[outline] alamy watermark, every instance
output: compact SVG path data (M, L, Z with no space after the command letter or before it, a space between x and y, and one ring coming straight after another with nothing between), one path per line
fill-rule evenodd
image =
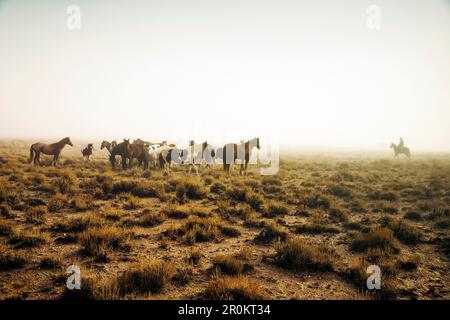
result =
M79 290L81 289L81 274L80 267L76 265L71 265L67 268L66 273L69 275L67 279L66 284L67 289L72 290L76 289Z

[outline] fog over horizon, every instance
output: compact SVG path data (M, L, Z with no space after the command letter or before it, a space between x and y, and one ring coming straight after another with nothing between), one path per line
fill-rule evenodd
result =
M154 141L207 141L211 143L236 142L260 136L261 141L302 147L383 149L403 138L412 151L450 152L450 0L413 1L351 0L340 3L330 0L321 0L304 3L291 0L238 0L222 1L140 0L56 1L0 0L0 138L58 140L69 135L74 142L92 140L138 138ZM81 30L68 30L66 25L68 5L78 5L81 10ZM381 10L381 30L371 30L366 26L367 8L376 4Z

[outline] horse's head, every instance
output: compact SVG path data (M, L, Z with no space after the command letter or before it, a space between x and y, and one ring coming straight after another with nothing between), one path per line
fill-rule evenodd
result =
M130 145L130 139L123 139L124 144L126 145Z
M88 145L88 149L91 149L91 151L94 147L92 143L91 143L89 144Z
M73 144L70 139L70 137L66 137L64 140L65 144L72 146L73 146Z
M108 144L108 142L106 141L102 141L101 148L99 149L103 150Z

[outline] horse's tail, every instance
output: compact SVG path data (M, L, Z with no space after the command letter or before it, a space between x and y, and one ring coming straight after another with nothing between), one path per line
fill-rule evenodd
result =
M31 145L30 150L30 159L29 157L28 163L32 163L34 157L34 153L33 146L35 145Z

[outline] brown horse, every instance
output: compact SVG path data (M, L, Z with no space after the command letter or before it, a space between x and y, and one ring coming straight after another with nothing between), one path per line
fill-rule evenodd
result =
M129 166L131 169L132 161L132 160L137 159L139 160L138 166L140 166L143 161L144 163L146 158L145 156L148 151L147 152L148 149L147 142L140 140L142 141L137 141L135 140L130 146L131 153L129 159Z
M40 154L42 153L48 155L53 155L52 166L56 166L61 152L65 145L73 146L73 145L69 137L67 137L57 142L52 144L36 143L30 146L30 156L29 163L33 162L35 166L37 164L41 165L40 160Z
M127 168L127 159L131 159L132 152L131 147L131 143L130 145L129 139L123 139L125 140L121 143L120 143L115 147L111 150L110 161L113 169L115 169L115 165L116 161L115 159L117 155L121 156L122 166L124 170Z
M92 143L91 143L87 145L87 147L82 150L82 154L84 159L85 160L89 161L89 157L91 156L93 152L93 148L94 148Z
M234 143L226 144L223 148L222 155L224 171L229 175L230 173L230 167L232 163L234 163L237 159L241 160L240 172L241 176L243 170L246 174L248 164L251 157L251 154L254 147L260 150L260 143L259 137L248 141L239 145Z

